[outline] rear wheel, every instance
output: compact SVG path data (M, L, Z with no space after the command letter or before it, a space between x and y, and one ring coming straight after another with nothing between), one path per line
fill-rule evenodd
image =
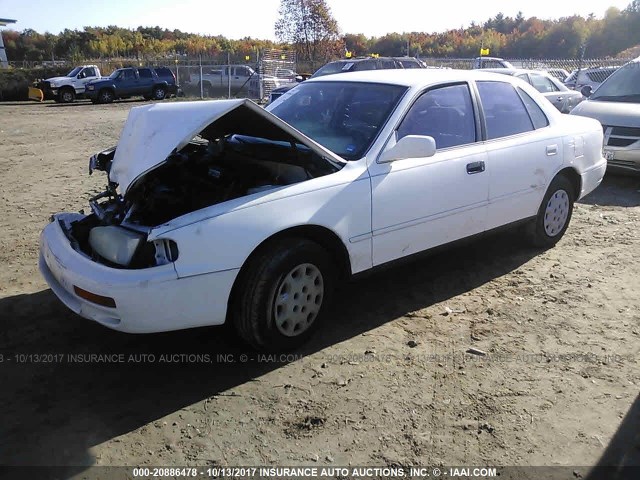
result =
M211 96L212 95L212 91L211 87L209 83L202 83L202 85L198 84L198 88L202 93L203 97L207 98Z
M152 96L154 100L163 100L166 96L166 90L162 87L157 86L159 87L154 87L152 94Z
M548 248L552 247L561 239L569 225L571 219L575 195L573 184L564 176L559 174L551 183L544 197L535 220L527 227L527 234L530 241L536 247Z
M321 324L329 306L337 277L335 268L327 252L317 244L305 239L292 238L281 240L253 258L241 274L232 304L233 322L240 336L255 349L266 351L286 351L294 349L303 344Z

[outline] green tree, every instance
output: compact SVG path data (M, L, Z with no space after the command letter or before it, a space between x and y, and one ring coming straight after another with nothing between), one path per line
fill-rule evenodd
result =
M314 63L328 60L331 56L336 55L341 43L337 21L333 18L330 8L325 0L281 0L278 12L279 17L275 24L275 33L280 42L287 43L294 45L301 60Z

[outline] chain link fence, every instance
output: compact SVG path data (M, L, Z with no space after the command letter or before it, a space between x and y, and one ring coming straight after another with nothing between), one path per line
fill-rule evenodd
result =
M77 65L97 65L104 76L111 74L116 69L129 66L170 67L185 96L200 98L251 98L258 101L266 100L273 89L295 81L300 68L307 74L314 73L306 70L308 64L299 64L294 52L286 50L266 49L258 51L239 53L222 52L216 55L204 55L192 56L177 54L160 57L95 59L78 61L58 60L33 62L29 61L11 61L7 73L22 74L25 84L44 78L52 73L70 71ZM593 59L504 59L515 68L545 70L572 88L579 88L586 78L597 83L604 81L615 69L632 59L597 58ZM471 58L419 58L430 68L470 69L480 68L479 60ZM503 66L497 60L486 57L482 61L482 68L495 68Z

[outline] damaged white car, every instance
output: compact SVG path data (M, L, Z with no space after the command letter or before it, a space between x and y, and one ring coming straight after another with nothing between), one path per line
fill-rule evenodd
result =
M574 201L591 192L601 182L607 163L602 157L603 130L596 120L562 115L534 89L522 81L497 74L448 70L393 70L342 74L305 82L264 109L247 100L156 104L132 108L117 146L91 158L90 169L108 172L107 191L91 199L92 214L66 213L56 214L41 234L40 270L53 291L70 309L109 328L134 333L165 331L232 322L245 340L260 350L284 350L296 347L321 325L337 283L351 276L401 258L502 227L525 223L529 238L539 246L552 247L567 230Z

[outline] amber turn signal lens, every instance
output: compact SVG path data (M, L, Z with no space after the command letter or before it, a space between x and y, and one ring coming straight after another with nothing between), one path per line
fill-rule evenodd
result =
M115 308L116 306L115 300L109 297L102 296L85 290L78 287L74 285L74 291L78 296L87 300L93 303L106 307Z

